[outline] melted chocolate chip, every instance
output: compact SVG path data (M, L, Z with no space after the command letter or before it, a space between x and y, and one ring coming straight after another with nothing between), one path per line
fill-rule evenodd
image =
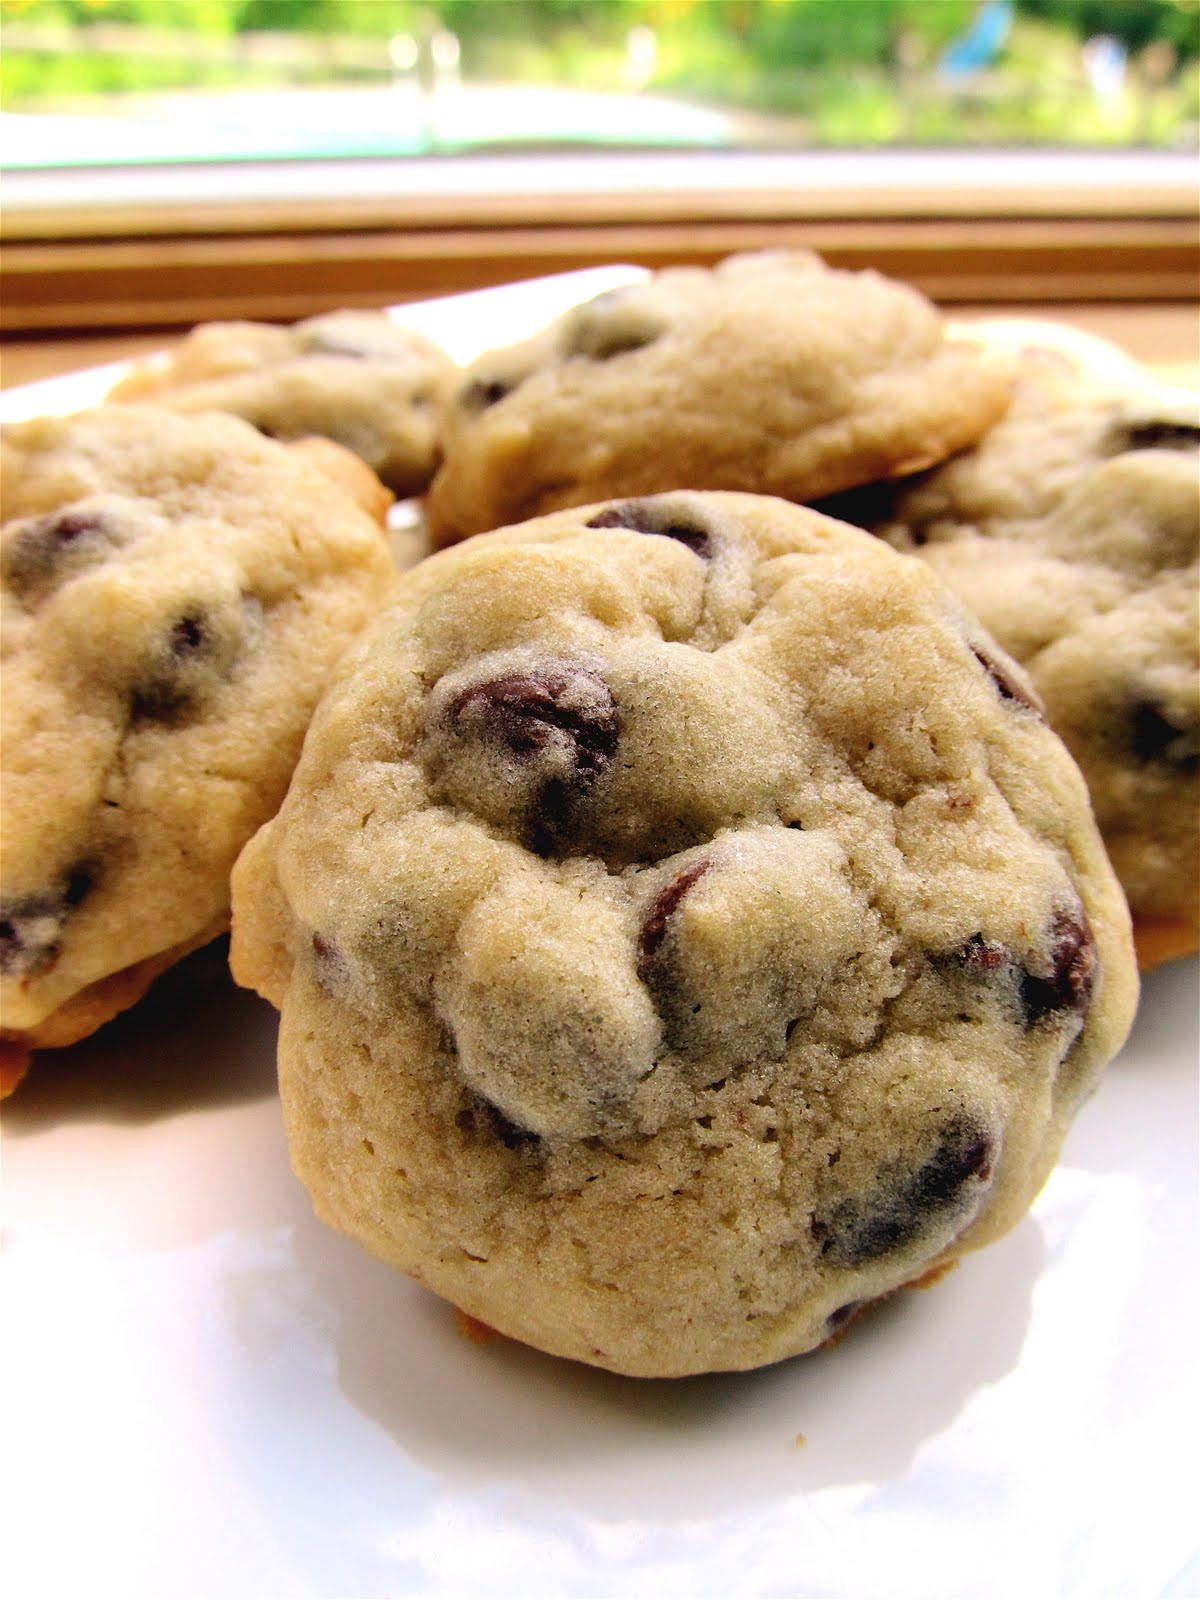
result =
M197 615L186 615L173 624L169 637L169 647L171 655L177 660L185 660L205 647L207 640L207 631L203 618Z
M313 933L311 941L314 974L319 985L326 993L336 994L345 989L348 977L346 960L339 946L331 939L319 933Z
M242 596L240 605L218 604L212 612L198 606L181 613L165 628L129 695L131 717L134 722L153 721L174 724L195 715L203 696L232 670L238 655L262 624L262 605L254 596Z
M503 400L516 386L497 378L490 379L476 378L467 383L460 389L457 399L460 408L469 412L480 412Z
M11 529L4 547L2 562L3 579L15 593L22 594L44 587L57 576L69 557L85 547L93 551L107 542L109 519L99 510L68 507L60 511L35 518Z
M520 766L549 768L536 784L528 824L531 847L541 854L550 854L567 828L578 805L613 758L620 738L620 713L600 672L582 663L563 661L469 685L452 701L446 713L449 726L457 731L475 731L487 741L501 746Z
M992 1174L993 1142L989 1132L965 1118L951 1120L942 1130L934 1153L914 1172L893 1183L881 1183L877 1191L864 1201L844 1200L826 1217L814 1218L810 1227L823 1255L837 1265L852 1266L871 1261L917 1238L931 1219L959 1204L968 1185L986 1183Z
M1115 454L1142 450L1161 449L1185 452L1200 448L1200 425L1167 418L1122 421L1114 426L1109 435L1109 445Z
M52 965L58 954L62 932L70 911L81 903L93 885L95 874L91 865L79 865L53 890L14 898L0 904L0 972L10 976L27 977L45 970Z
M134 720L172 721L189 712L195 699L197 668L202 668L202 659L211 646L211 634L205 619L197 613L188 613L173 622L166 635L160 657L134 689L131 700L131 712Z
M827 1330L831 1334L843 1328L862 1308L867 1303L863 1300L853 1300L836 1308L826 1319Z
M638 963L639 976L645 982L652 981L671 918L685 895L695 882L708 871L711 864L708 860L699 860L690 865L668 882L656 897L643 921L639 940Z
M1081 908L1076 915L1060 909L1055 915L1050 928L1047 970L1037 974L1023 969L1019 982L1019 1001L1026 1028L1031 1028L1043 1020L1064 1012L1087 1014L1095 982L1098 960L1095 942Z
M1019 1017L1027 1030L1048 1018L1056 1018L1063 1013L1084 1016L1089 1006L1096 974L1097 956L1094 940L1081 907L1074 913L1061 909L1055 913L1048 930L1045 962L1037 972L1019 963L1012 950L977 933L948 959L975 978L985 979L997 976L1013 986Z
M1200 729L1178 725L1165 715L1160 707L1144 701L1134 705L1131 717L1130 745L1135 755L1144 762L1161 761L1183 772L1195 772L1200 764Z
M570 339L566 351L567 356L576 356L595 361L604 361L645 348L659 337L661 330L616 324L609 326L583 320Z
M982 973L998 970L1013 965L1013 956L999 943L985 941L981 933L977 933L970 938L960 951L956 952L955 959L967 969Z
M628 501L606 507L586 522L586 527L599 529L616 528L673 539L685 545L701 558L707 559L710 555L710 539L706 530L673 518L668 511L653 502L641 501Z
M976 646L972 645L971 652L993 681L1002 700L1015 703L1035 711L1040 710L1030 695L989 656Z
M492 1132L508 1150L530 1149L540 1144L539 1135L515 1123L488 1102L483 1106Z
M482 1136L495 1138L509 1150L531 1150L540 1144L540 1136L518 1125L500 1111L489 1101L480 1096L473 1096L469 1105L458 1113L456 1119L457 1126L469 1136Z

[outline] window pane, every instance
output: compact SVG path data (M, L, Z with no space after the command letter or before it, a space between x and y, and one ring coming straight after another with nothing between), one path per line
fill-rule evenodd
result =
M769 150L979 147L1148 147L1194 151L1200 122L1200 0L439 0L0 0L3 40L0 68L5 164L17 168L234 160L420 156L573 149Z

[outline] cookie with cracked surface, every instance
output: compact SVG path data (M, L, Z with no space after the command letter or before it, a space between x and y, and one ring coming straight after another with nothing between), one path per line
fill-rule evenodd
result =
M872 505L843 501L838 508L933 567L1008 652L1025 666L1045 705L1047 716L1084 771L1103 838L1129 898L1142 967L1196 950L1200 938L1200 402L1194 394L1142 383L1101 390L1092 371L1072 377L1036 349L1030 349L1011 413L972 450L898 491L881 485Z
M240 848L283 798L313 706L338 655L377 607L391 572L383 529L304 450L267 440L231 416L185 417L151 408L114 407L69 418L46 418L8 427L0 437L0 593L4 690L0 707L0 1073L12 1088L33 1049L71 1044L138 999L160 971L228 925L229 870Z
M268 436L290 441L313 435L329 438L362 459L394 494L407 497L425 491L439 460L438 413L442 395L452 384L459 370L442 348L427 336L399 325L381 312L344 310L313 317L289 326L250 322L217 322L198 325L167 358L144 361L116 385L107 398L113 403L149 403L187 412L218 410L238 414Z
M1009 379L975 346L948 340L937 310L916 290L878 274L831 269L812 253L766 252L730 257L715 268L671 268L577 306L529 341L484 355L468 368L445 413L445 458L431 489L428 517L436 544L586 501L680 489L742 490L802 500L933 464L975 440L1008 405Z
M316 714L287 801L242 854L234 873L233 973L281 1007L280 1076L293 1162L325 1218L486 1324L545 1350L640 1376L752 1367L819 1346L857 1303L882 1296L1004 1233L1024 1213L1052 1165L1069 1121L1128 1029L1137 987L1125 904L1100 844L1077 767L1041 717L1030 687L926 567L810 510L765 497L683 493L562 512L444 550L398 580L397 601L354 649Z

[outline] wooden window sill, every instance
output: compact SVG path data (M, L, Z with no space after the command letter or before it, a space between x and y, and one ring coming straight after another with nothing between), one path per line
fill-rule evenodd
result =
M873 267L914 284L944 305L1189 303L1200 277L1194 162L1178 157L1017 157L989 152L967 156L652 156L329 164L6 175L0 266L5 283L0 328L7 335L57 331L172 329L215 318L246 317L290 320L333 306L378 306L600 264L632 261L652 268L680 262L710 263L736 250L810 247L844 268Z

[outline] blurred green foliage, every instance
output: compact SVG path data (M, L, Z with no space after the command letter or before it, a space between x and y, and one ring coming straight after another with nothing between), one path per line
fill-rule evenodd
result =
M948 44L972 25L981 0L0 0L0 97L6 110L77 105L87 96L155 89L388 80L394 69L386 44L397 34L428 40L439 27L457 35L463 79L552 82L599 90L645 88L702 104L737 107L783 120L777 139L811 144L948 143L1193 143L1197 134L1200 0L1012 0L1013 24L997 57L973 80L950 87L939 79L937 64ZM1100 95L1084 69L1081 46L1099 33L1118 41L1128 54L1119 94ZM638 75L628 42L632 29L653 30L652 58Z

